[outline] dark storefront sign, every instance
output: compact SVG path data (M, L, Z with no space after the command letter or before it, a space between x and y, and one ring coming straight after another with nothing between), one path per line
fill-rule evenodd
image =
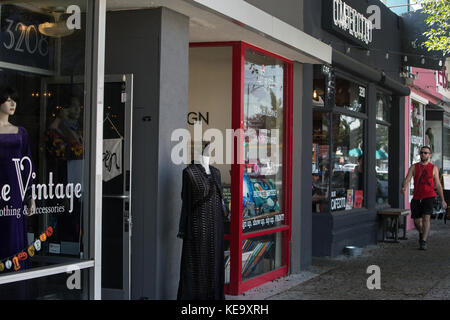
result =
M11 5L1 5L1 33L0 60L3 62L18 64L24 66L49 70L51 65L50 59L53 55L51 51L50 38L39 32L39 25L53 19L53 17L21 8Z
M322 24L325 29L357 45L367 48L372 43L373 37L373 31L372 22L360 12L343 0L322 0Z

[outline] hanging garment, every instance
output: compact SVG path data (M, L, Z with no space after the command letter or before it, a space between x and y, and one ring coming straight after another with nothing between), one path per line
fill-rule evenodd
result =
M19 130L17 134L0 134L0 189L5 185L10 185L9 200L0 199L0 260L19 253L27 247L27 242L26 219L23 214L24 206L24 201L31 196L31 186L33 182L31 175L32 171L31 162L27 161L22 162L24 168L18 168L12 159L23 159L23 157L27 157L31 160L29 141L27 130L19 126ZM26 262L20 261L22 268L26 267ZM22 196L23 190L26 192L23 201ZM17 170L21 170L20 175L18 174ZM12 212L17 212L13 216ZM18 180L22 177L22 181Z
M183 239L183 243L178 294L178 300L224 300L224 295L224 220L222 210L222 197L220 172L217 168L210 166L211 174L208 175L201 164L192 164L183 170L182 207L178 237Z

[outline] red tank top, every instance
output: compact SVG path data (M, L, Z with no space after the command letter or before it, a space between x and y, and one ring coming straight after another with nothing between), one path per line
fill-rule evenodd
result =
M414 193L413 197L415 200L419 200L432 197L437 197L434 189L434 182L433 173L434 165L430 163L423 165L420 162L415 164L414 185Z

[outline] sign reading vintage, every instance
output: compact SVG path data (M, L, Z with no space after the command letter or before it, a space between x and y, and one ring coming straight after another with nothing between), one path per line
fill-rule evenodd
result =
M373 24L369 19L342 0L323 0L322 4L323 20L323 24L324 28L336 33L347 38L353 42L364 47L368 47L372 43L373 37Z

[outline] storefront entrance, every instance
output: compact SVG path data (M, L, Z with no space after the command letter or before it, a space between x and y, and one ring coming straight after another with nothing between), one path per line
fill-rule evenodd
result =
M130 293L131 237L131 154L132 120L132 97L133 75L112 75L105 76L104 99L103 142L103 181L102 238L102 299L130 299Z

